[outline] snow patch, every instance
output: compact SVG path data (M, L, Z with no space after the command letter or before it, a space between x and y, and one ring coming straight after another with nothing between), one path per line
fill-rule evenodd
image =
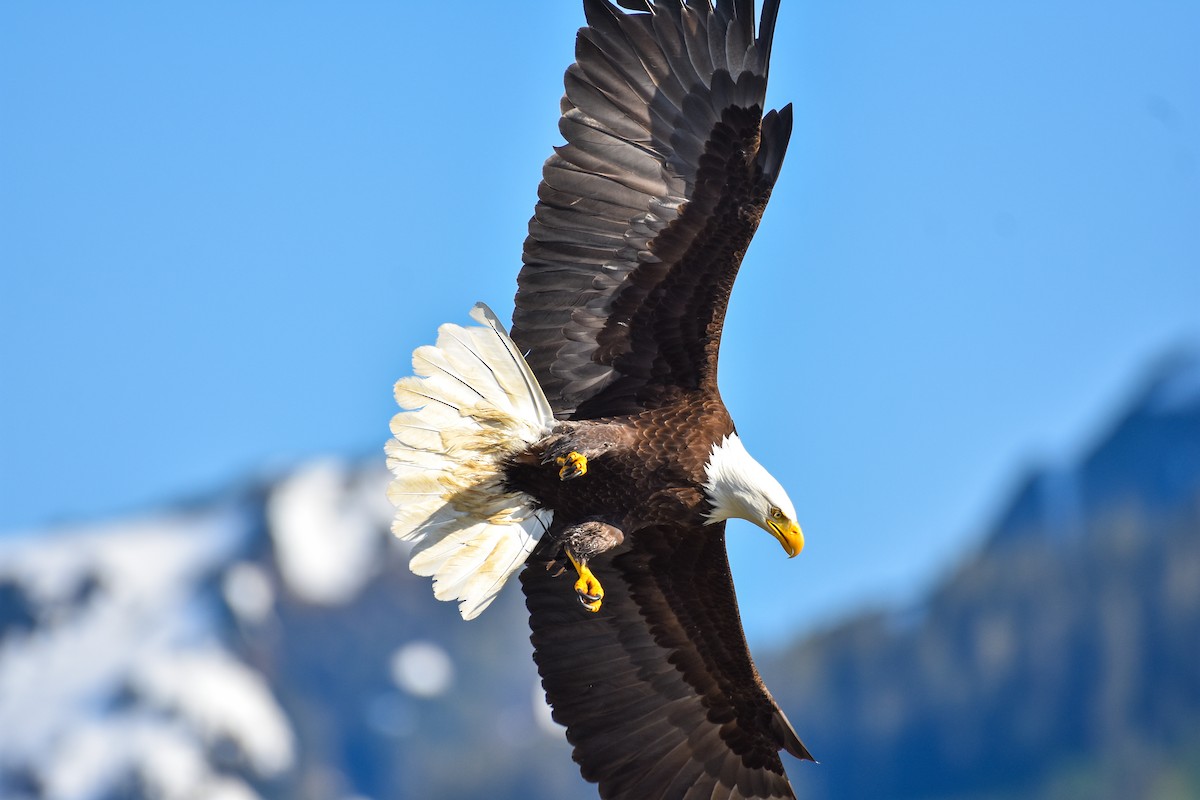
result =
M236 616L243 622L251 624L261 624L267 620L273 610L275 599L275 592L270 578L264 569L251 562L240 562L227 569L222 584L222 593L227 603Z
M441 695L450 687L454 679L454 664L450 657L442 647L430 641L419 640L407 643L396 651L391 658L391 673L393 680L397 686L415 696L429 698Z
M69 732L62 746L54 754L43 776L45 797L55 800L93 800L106 796L127 776L136 776L152 796L166 800L259 800L259 796L241 779L214 773L186 729L162 718L141 714L127 714L103 724L86 723Z
M277 775L293 765L295 744L286 718L275 702L263 678L219 648L210 646L202 649L173 653L152 661L134 678L136 688L154 702L188 720L210 746L225 738L238 744L257 774L269 777Z
M0 542L0 580L13 583L35 603L36 624L31 630L12 632L0 642L0 767L30 771L53 800L88 800L106 796L132 774L157 797L247 800L258 796L240 778L216 773L206 753L214 735L223 735L244 755L253 771L268 777L291 763L292 733L269 691L215 639L216 605L200 586L215 577L251 530L246 514L229 504L202 514L177 514ZM174 682L162 676L174 672Z
M339 605L351 601L375 573L391 509L373 507L368 499L378 496L378 504L386 505L386 472L351 472L336 461L321 461L299 470L280 484L271 495L268 506L270 529L279 566L287 587L303 601L320 605Z

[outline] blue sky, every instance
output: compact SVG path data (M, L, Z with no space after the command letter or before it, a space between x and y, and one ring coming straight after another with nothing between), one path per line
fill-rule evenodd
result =
M562 76L582 14L576 2L455 4L453 16L428 3L4 3L0 19L0 532L146 509L322 454L378 456L393 409L389 387L442 320L464 321L472 302L483 299L507 317L541 164L554 143ZM722 391L751 450L789 487L809 539L804 554L791 562L757 528L731 525L731 555L751 641L819 623L859 603L910 597L972 544L1027 463L1071 459L1120 405L1148 361L1175 344L1200 341L1200 72L1195 68L1200 6L1192 2L783 2L768 101L796 104L796 125L782 177L734 293L722 359Z

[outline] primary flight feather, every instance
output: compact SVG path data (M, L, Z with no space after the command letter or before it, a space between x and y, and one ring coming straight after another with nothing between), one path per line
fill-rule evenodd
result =
M812 759L756 672L742 630L723 540L725 519L746 518L775 537L790 557L800 552L804 542L792 501L738 437L716 385L721 330L733 282L775 183L791 132L791 108L765 112L764 100L778 0L766 0L756 27L753 0L623 0L584 0L587 25L578 34L575 63L567 69L560 130L566 141L546 162L518 279L511 337L485 306L472 311L475 327L442 326L436 345L414 353L414 376L397 382L398 413L388 447L396 535L414 542L412 569L433 578L438 599L456 600L465 619L480 614L518 571L529 611L534 655L555 719L564 725L583 775L607 798L792 798L779 752Z

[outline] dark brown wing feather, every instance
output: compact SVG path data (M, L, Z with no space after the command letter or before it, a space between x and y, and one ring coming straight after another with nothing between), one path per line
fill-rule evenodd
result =
M779 0L766 0L759 34L755 36L753 0L718 2L714 10L705 2L626 0L620 4L641 13L622 12L606 0L583 0L588 24L578 34L575 63L567 70L560 128L567 141L546 163L519 275L512 332L560 418L592 418L658 407L678 398L680 390L715 389L717 352L728 298L739 266L777 177L791 129L790 106L762 117L769 58Z
M533 563L522 572L521 581L527 599L536 661L556 720L565 725L584 778L598 783L602 798L794 798L779 758L781 748L801 758L812 759L760 679L748 653L739 618L725 550L723 524L700 529L660 528L641 531L612 555L601 556L589 564L606 590L602 608L594 614L582 608L571 589L571 572L554 577L553 572Z

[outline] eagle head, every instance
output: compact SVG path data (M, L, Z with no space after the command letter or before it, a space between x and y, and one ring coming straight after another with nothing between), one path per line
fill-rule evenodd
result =
M787 494L777 480L748 453L737 434L732 433L713 445L706 467L705 491L712 509L706 516L707 522L714 523L733 518L745 519L764 529L778 540L790 557L797 555L804 546L803 533L797 521L794 507Z

